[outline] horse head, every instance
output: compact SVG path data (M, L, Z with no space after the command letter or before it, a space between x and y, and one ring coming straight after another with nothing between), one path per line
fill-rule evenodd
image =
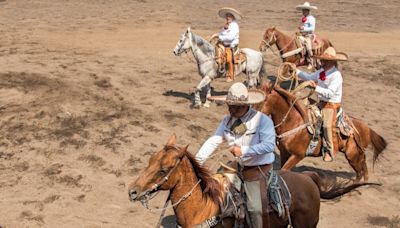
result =
M276 35L276 30L275 26L271 26L273 27L268 27L263 36L263 39L260 44L259 49L261 51L266 51L267 48L269 48L276 43L277 40Z
M191 46L191 41L190 43L191 35L191 30L189 26L186 31L182 34L175 47L173 53L177 56L178 56L189 49Z
M168 190L174 187L179 179L180 174L178 170L180 163L186 152L187 147L181 148L176 147L176 137L174 133L170 138L166 145L159 151L152 155L146 168L139 176L136 180L131 183L128 188L129 199L132 201L144 201L150 198L153 194L159 190Z

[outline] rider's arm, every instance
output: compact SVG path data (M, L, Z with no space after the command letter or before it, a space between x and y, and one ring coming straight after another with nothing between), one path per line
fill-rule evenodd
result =
M337 71L331 74L340 74L338 75L329 75L330 79L331 77L331 81L329 84L328 88L324 88L320 86L316 86L315 91L319 94L328 99L331 99L339 89L342 86L343 80L339 71Z
M219 35L219 39L223 42L229 42L235 40L237 35L239 32L239 28L237 24L232 22L229 26L228 29L222 31Z
M306 72L302 71L301 71L298 69L296 69L297 76L301 79L304 80L308 80L317 81L319 77L320 72L324 69L321 69L315 72L310 74Z
M304 27L302 31L307 32L311 32L313 33L315 29L315 18L313 16L309 16L308 18L307 16L307 20L305 24L304 22Z
M209 138L202 146L198 152L195 157L197 161L202 165L205 161L216 149L223 141L223 137L224 133L226 118L223 118L225 119L221 122L214 135Z
M274 125L271 119L263 114L261 115L264 115L260 118L259 127L256 133L256 134L260 134L253 137L259 137L260 141L258 144L256 144L248 146L241 146L242 156L245 157L251 156L256 154L260 154L271 153L275 151L276 136Z

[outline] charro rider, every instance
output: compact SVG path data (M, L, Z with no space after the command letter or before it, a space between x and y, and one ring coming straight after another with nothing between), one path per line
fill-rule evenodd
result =
M236 22L242 18L241 14L237 10L230 8L225 7L220 9L218 13L219 16L226 19L226 23L221 31L218 36L220 42L225 46L228 69L226 73L226 80L229 82L235 79L234 65L234 53L236 52L239 42L239 24Z
M311 74L297 70L298 77L304 80L310 80L311 86L315 88L316 93L319 95L320 101L318 106L321 110L323 121L323 149L324 161L332 161L337 154L338 148L336 133L336 119L337 111L340 109L342 96L342 89L343 79L341 74L338 69L337 61L347 61L348 57L345 53L336 52L333 47L328 47L321 56L313 56L321 60L321 69Z
M262 206L261 195L266 193L266 185L267 181L265 177L272 168L272 164L275 159L274 151L276 136L274 126L272 120L264 114L251 108L250 105L262 102L265 98L265 94L257 90L252 90L248 91L246 87L243 83L234 83L230 88L226 97L210 97L211 100L221 100L227 103L230 115L225 116L214 134L202 146L196 156L197 160L202 164L208 158L225 139L230 146L230 153L238 159L243 168L242 172L247 198L247 206L254 227L263 227L263 215L268 213L262 210L266 205ZM264 227L268 227L267 220L264 216ZM260 192L260 186L264 187L265 191Z
M315 17L310 14L310 10L313 9L317 10L317 6L311 6L309 2L305 2L304 4L296 6L296 9L302 11L303 16L301 19L301 24L298 28L300 33L303 37L304 39L304 43L306 47L306 57L308 64L308 69L312 69L313 64L313 60L312 58L313 54L312 49L312 42L314 38L314 36L316 25L316 21Z

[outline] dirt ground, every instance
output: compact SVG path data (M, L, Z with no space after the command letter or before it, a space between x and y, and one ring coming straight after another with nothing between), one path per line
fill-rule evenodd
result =
M229 5L238 9L246 16L241 23L241 46L256 49L267 26L274 26L293 34L301 15L293 7L303 2L294 0L280 1L265 0L227 1L86 0L0 0L0 227L154 227L160 215L146 210L139 203L133 204L128 200L127 185L147 164L149 157L166 142L171 133L176 132L179 145L190 144L189 150L194 153L213 132L226 111L224 106L214 105L200 110L190 108L193 90L200 78L191 56L174 57L172 51L182 32L189 26L199 35L206 36L218 31L224 22L216 16L218 8ZM389 145L378 163L372 171L372 150L367 152L370 181L382 183L383 187L364 187L337 200L322 202L319 227L400 227L400 156L398 146L400 139L400 3L396 0L348 0L326 1L313 1L320 9L314 13L318 21L317 33L330 39L336 48L349 54L351 60L341 66L344 79L343 106L347 112L368 122L372 128L385 137ZM336 162L326 164L319 158L307 158L297 165L301 168L313 168L329 174L353 178L355 174L341 153ZM280 59L269 51L264 54L265 65L269 75L275 75ZM218 78L213 84L215 92L226 92L230 85ZM173 211L169 211L164 223L168 228L173 226ZM160 207L166 195L160 193L151 204ZM229 154L222 149L217 152L225 155L223 159L229 159ZM209 161L210 167L215 168L216 161Z

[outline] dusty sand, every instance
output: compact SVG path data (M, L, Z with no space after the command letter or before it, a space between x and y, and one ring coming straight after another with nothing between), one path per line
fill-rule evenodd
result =
M121 0L117 1L97 0L80 1L76 0L29 0L7 1L1 0L0 8L0 226L7 227L154 227L160 214L147 211L139 204L132 204L128 199L126 186L147 163L150 155L164 144L172 132L177 132L179 145L190 144L189 150L195 153L206 138L213 133L219 121L226 112L224 106L213 105L207 109L190 109L193 88L199 80L196 67L186 56L174 57L172 51L181 33L190 25L197 34L207 36L217 31L223 21L216 16L217 8L226 5L238 8L246 17L241 23L241 46L256 49L267 26L276 25L283 30L292 33L301 15L293 9L300 1L265 1L255 0L239 2L223 1L189 1ZM318 20L318 35L329 37L337 49L349 53L350 61L342 65L342 71L345 79L343 105L347 112L368 122L371 127L386 138L390 145L372 172L372 151L367 152L370 180L384 184L379 188L363 188L336 201L322 202L319 227L400 227L400 155L397 146L400 142L400 25L399 2L395 0L380 2L369 0L314 1L321 9L315 13ZM327 165L318 158L307 158L299 164L299 168L313 168L337 176L354 177L354 173L341 153L338 160ZM275 73L280 59L268 51L264 56L269 76ZM225 92L231 85L219 79L212 83L216 92ZM161 194L151 203L160 206L167 195ZM168 211L169 216L164 223L171 227L173 219L172 212ZM230 155L222 149L218 151L228 160ZM215 168L215 162L210 161L209 165Z

